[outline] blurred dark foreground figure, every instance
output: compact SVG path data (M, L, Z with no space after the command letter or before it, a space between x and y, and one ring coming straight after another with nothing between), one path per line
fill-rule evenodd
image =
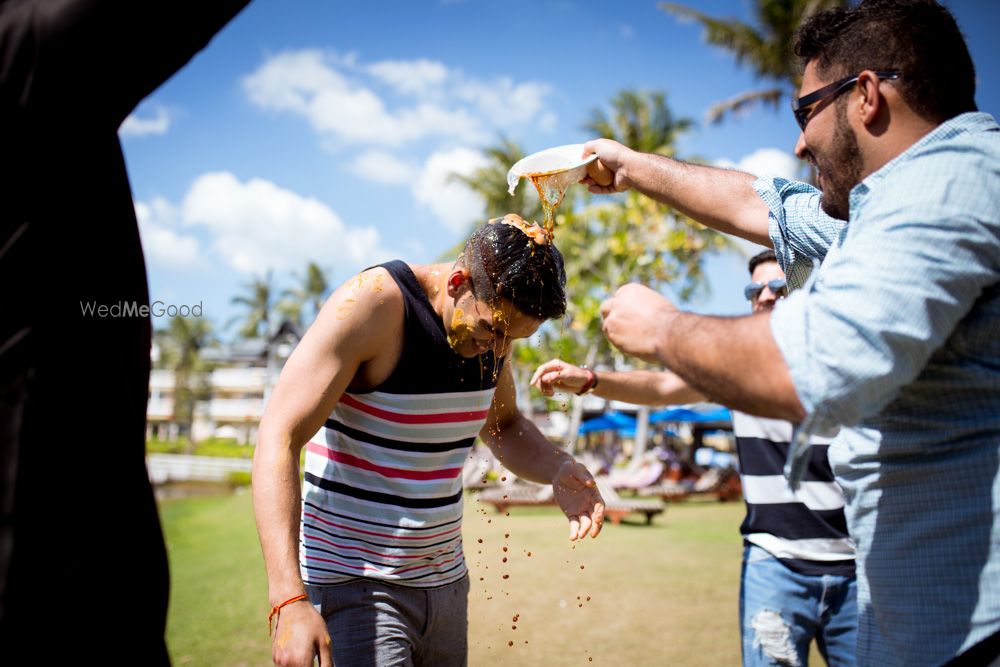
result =
M158 516L144 460L145 419L150 363L151 328L145 267L127 174L117 134L118 127L138 103L192 58L249 0L191 1L0 0L0 350L0 643L6 655L16 648L45 662L64 662L89 653L102 664L169 665L164 636L169 583L167 560ZM89 306L117 306L126 311L118 318L85 313Z

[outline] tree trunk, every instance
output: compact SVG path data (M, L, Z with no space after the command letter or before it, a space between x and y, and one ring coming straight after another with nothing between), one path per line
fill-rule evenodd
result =
M643 405L638 407L635 441L635 445L632 458L632 463L630 467L634 470L640 466L642 458L646 450L648 441L649 421L650 410L648 406Z
M565 447L569 453L574 454L578 433L582 419L583 407L585 396L574 396L572 400L572 408L570 421ZM596 344L591 344L587 352L585 365L590 368L595 362L598 351Z

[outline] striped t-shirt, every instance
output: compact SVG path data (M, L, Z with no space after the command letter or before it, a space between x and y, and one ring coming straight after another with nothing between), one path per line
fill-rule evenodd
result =
M457 581L466 574L461 535L463 504L461 468L486 419L493 397L498 371L492 352L470 359L462 358L448 345L443 324L408 265L396 260L382 265L393 277L404 296L404 342L401 358L389 378L372 392L344 394L322 428L307 445L300 543L300 571L306 584L323 586L365 576L411 587L436 587Z
M748 514L740 529L745 541L764 549L794 571L808 575L828 574L853 576L855 572L855 545L848 535L844 510L844 494L835 480L827 455L830 439L814 436L811 441L811 459L800 488L792 493L783 472L793 428L789 422L758 417L733 411L733 425L739 457L741 481Z

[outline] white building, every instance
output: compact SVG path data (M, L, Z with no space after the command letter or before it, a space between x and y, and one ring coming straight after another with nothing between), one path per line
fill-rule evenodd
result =
M195 404L191 438L196 441L211 437L233 437L243 444L255 443L260 419L266 402L282 368L301 336L297 326L285 321L270 339L253 339L218 348L205 348L200 355L213 368L206 379L210 397ZM159 349L154 341L152 352L154 369L151 373L147 409L147 438L176 439L180 429L174 419L175 374L172 370L155 368L160 357Z

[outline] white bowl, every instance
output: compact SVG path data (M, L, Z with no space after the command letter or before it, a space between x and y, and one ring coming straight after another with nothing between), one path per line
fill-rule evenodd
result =
M592 154L583 159L582 156L584 143L558 146L541 151L522 158L510 168L507 178L509 192L512 196L521 177L549 176L558 175L552 184L564 189L573 183L580 181L586 175L586 166L598 158L596 154Z

